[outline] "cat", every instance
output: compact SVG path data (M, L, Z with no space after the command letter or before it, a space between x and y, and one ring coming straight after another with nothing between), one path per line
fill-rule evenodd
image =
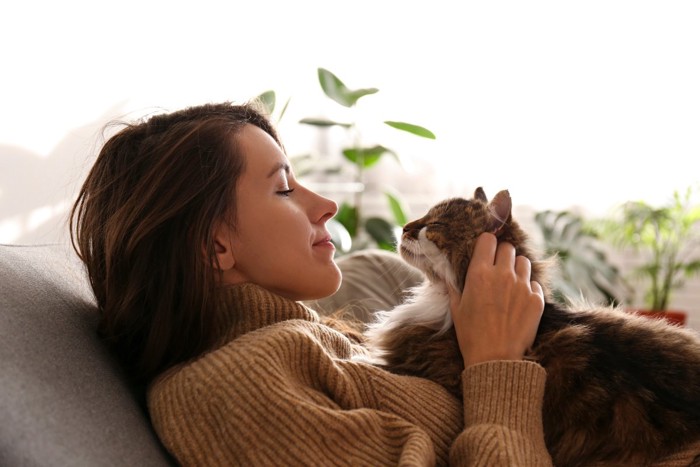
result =
M535 341L525 357L542 365L547 372L543 409L545 440L556 466L581 466L600 461L639 466L653 462L700 438L700 335L689 329L634 315L612 306L576 306L552 301L548 285L554 261L536 257L527 234L513 218L510 194L504 189L489 202L483 188L477 188L472 198L451 198L434 205L425 216L405 225L396 249L405 261L423 271L427 280L412 290L408 300L391 310L381 312L366 326L365 339L376 363L395 373L418 376L433 380L461 398L461 374L464 368L450 314L447 283L461 292L475 240L483 232L493 232L500 241L511 242L517 254L527 256L532 264L531 279L540 282L545 291L545 306Z

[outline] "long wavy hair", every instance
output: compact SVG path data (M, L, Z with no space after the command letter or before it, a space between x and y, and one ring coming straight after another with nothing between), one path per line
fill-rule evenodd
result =
M223 103L202 105L152 117L144 121L126 124L104 144L79 193L70 213L71 239L73 247L84 262L100 313L98 333L115 353L136 383L145 384L170 366L197 356L213 344L217 336L212 299L219 278L213 242L213 231L218 222L228 222L235 229L236 184L245 167L245 160L236 142L239 131L247 124L255 125L269 134L282 146L272 124L254 103L239 105Z

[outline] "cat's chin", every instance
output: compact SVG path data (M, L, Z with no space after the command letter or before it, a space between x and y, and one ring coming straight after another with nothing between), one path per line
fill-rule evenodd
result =
M409 264L417 268L427 277L430 282L445 284L447 280L434 270L430 261L425 255L417 255L411 252L404 253L404 250L400 250L402 258Z
M446 255L439 250L435 244L426 238L424 227L419 234L418 240L408 239L402 239L398 246L398 251L401 256L407 263L423 272L431 282L444 284L453 283L451 270Z
M398 249L400 256L409 264L417 268L424 273L428 275L430 269L428 259L419 251L415 251L415 249L420 249L416 242L401 242Z

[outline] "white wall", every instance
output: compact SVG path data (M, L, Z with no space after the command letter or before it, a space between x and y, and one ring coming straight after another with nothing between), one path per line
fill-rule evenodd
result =
M343 118L321 94L316 79L316 67L330 68L351 87L379 87L380 93L360 101L359 118L368 125L365 137L394 147L406 161L404 169L386 162L387 177L419 209L444 196L467 193L482 184L490 194L508 187L516 204L531 209L579 207L598 214L627 199L665 200L674 189L700 181L700 60L700 5L695 1L563 1L437 2L359 0L340 3L329 1L226 2L126 1L108 3L71 0L5 3L0 9L0 243L48 242L65 239L65 212L100 142L100 127L112 118L136 118L161 108L172 109L207 101L244 100L270 88L293 101L279 128L291 154L303 153L319 144L315 131L295 124L300 117L324 115ZM388 118L425 125L438 135L436 142L421 141L388 132L372 124ZM685 303L700 321L698 283Z

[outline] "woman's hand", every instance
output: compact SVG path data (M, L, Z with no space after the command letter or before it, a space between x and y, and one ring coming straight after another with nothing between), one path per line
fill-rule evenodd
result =
M520 360L534 341L544 307L544 298L542 289L539 283L530 280L531 264L526 257L515 255L515 248L509 243L498 244L495 235L485 232L477 240L472 258L467 272L463 294L450 289L450 307L465 367L492 360Z

